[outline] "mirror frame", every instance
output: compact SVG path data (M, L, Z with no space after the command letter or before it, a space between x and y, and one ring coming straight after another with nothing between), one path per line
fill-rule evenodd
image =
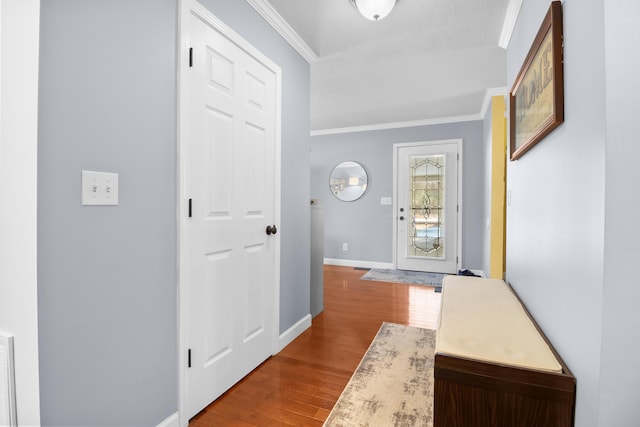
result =
M366 169L361 163L354 161L343 161L334 167L330 173L329 182L329 188L332 194L339 200L347 202L352 202L358 200L366 193L369 177Z

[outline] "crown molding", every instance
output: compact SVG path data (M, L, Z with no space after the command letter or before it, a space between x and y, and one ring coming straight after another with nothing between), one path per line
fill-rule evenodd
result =
M507 49L520 11L522 4L523 0L509 0L506 11L505 18L498 43L500 48Z
M505 87L499 87L497 88L490 88L486 90L485 95L481 109L480 115L483 120L486 115L491 104L492 96L506 96L508 93L508 89Z
M246 0L281 36L309 63L313 63L318 60L318 56L303 40L272 6L265 0Z
M318 136L347 133L382 130L412 127L425 126L472 121L484 120L493 96L506 96L509 90L505 87L498 87L496 88L490 88L486 90L480 113L476 114L418 120L386 123L348 127L314 130L310 131L310 136Z
M310 132L310 136L318 136L335 134L359 132L414 127L453 123L483 120L479 114L469 115L447 117L409 121L385 123L377 124L348 127L328 129L314 130Z

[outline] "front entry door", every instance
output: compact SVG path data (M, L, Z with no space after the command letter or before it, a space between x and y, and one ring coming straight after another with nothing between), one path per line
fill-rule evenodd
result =
M186 300L180 307L186 312L180 317L187 323L183 340L187 360L185 392L187 417L191 418L272 354L275 348L276 326L277 266L279 262L276 208L277 126L278 75L271 68L219 30L196 13L189 13L186 41L191 65L185 63L183 85L186 97L181 147L184 200L182 230L184 241L181 256L181 298Z
M459 216L458 211L458 162L459 140L419 144L397 144L393 147L395 151L396 171L395 207L396 243L395 241L396 265L398 269L407 270L449 273L456 273L459 258L458 251Z

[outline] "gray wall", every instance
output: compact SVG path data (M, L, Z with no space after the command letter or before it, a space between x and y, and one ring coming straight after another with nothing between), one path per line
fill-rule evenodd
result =
M511 193L511 204L507 209L507 277L577 378L576 426L618 426L637 425L640 414L637 398L640 379L635 361L640 345L633 335L640 325L637 303L640 293L636 281L629 274L640 254L638 217L640 206L630 191L640 178L636 163L639 155L635 125L639 111L634 95L638 94L635 76L640 65L637 54L630 54L631 41L639 38L637 2L604 0L564 0L564 18L565 122L516 162L508 162L508 189ZM535 0L523 4L507 55L509 86L513 82L549 5L549 1Z
M633 277L634 267L640 258L640 204L635 187L640 181L640 170L637 163L640 158L640 145L638 139L637 119L640 115L640 106L636 101L640 96L640 88L637 84L637 74L640 67L640 56L631 44L640 39L640 27L637 22L640 15L640 3L634 0L618 1L604 1L606 65L606 172L605 221L604 226L605 248L602 330L602 345L600 391L600 426L624 426L637 425L640 419L640 409L637 398L640 387L640 376L637 365L640 342L636 339L640 326L640 313L638 309L640 290L637 279Z
M150 425L157 423L177 409L176 232L176 116L175 64L176 6L175 0L101 1L58 0L41 2L41 17L38 190L38 277L41 417L42 425ZM81 207L80 174L82 169L119 172L119 207Z
M178 410L177 343L176 76L177 0L55 0L43 0L41 15L38 193L38 274L41 418L43 425L155 425ZM206 4L221 18L283 68L282 211L281 331L286 329L309 313L309 158L309 65L272 30L246 2L210 1ZM84 169L118 172L120 181L120 204L116 207L80 207L80 171Z
M437 125L372 131L313 136L311 146L311 198L317 198L325 208L325 258L382 263L391 263L393 259L393 218L392 205L380 205L381 197L393 197L393 143L399 143L463 138L463 164L462 174L463 184L463 203L462 246L463 268L482 269L483 219L484 206L483 179L484 175L483 150L483 121L475 121ZM341 202L333 196L329 188L329 176L333 168L339 163L348 160L358 161L363 164L369 175L369 186L364 196L353 202ZM342 248L342 243L348 243L349 250L345 252Z

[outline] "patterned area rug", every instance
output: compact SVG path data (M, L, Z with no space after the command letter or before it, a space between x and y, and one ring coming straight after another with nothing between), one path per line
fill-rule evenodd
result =
M323 426L329 427L364 426L394 426L398 427L421 426L433 426L433 373L435 338L436 332L432 330L394 324L384 322L379 331Z
M361 277L361 280L368 280L390 282L413 284L439 287L441 288L443 278L446 274L438 273L422 272L388 269L371 269Z

